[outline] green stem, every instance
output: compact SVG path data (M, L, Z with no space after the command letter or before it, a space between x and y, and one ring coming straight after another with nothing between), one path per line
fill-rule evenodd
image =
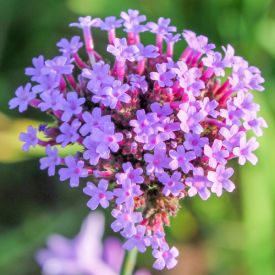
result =
M137 256L138 252L136 248L130 251L126 251L124 258L124 259L121 270L120 275L133 275L133 273L136 263Z

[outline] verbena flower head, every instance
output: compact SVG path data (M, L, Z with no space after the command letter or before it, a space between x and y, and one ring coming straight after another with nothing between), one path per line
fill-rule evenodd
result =
M170 25L170 19L161 18L156 22L145 23L146 17L135 10L121 13L121 20L111 16L104 19L85 17L70 25L83 30L84 39L74 36L70 39L61 39L58 44L61 55L47 61L42 55L33 59L33 68L26 68L26 75L31 77L31 82L16 90L16 97L10 101L10 108L18 108L21 113L31 106L49 114L54 118L54 123L43 128L45 140L40 140L36 135L36 130L31 127L19 138L25 142L23 151L37 145L44 146L47 156L41 159L41 169L47 169L51 177L57 169L61 180L69 180L71 187L81 186L88 197L88 207L94 210L100 206L110 208L114 221L110 226L115 232L119 232L126 240L124 247L129 250L135 247L142 253L151 245L155 259L154 267L158 269L174 267L177 262L178 250L169 247L165 239L165 226L169 226L170 217L178 213L181 198L197 196L204 200L214 195L220 196L225 192L232 192L236 187L230 179L234 172L230 165L230 160L236 158L240 165L250 162L255 165L257 161L254 151L259 146L256 137L248 138L247 135L261 136L266 123L263 118L258 116L260 106L253 101L252 90L263 91L262 85L264 81L259 70L240 56L235 56L235 51L231 45L222 48L222 52L216 51L216 46L208 42L208 38L188 30L176 34L176 28ZM107 33L109 43L104 48L98 49L92 35L92 28L99 28ZM77 154L64 157L59 156L58 147L65 147L77 143L81 148ZM151 32L156 38L156 45L144 45L141 41L142 32ZM181 43L183 51L179 58L174 57L173 48L175 43ZM116 28L124 28L125 37L116 37ZM87 55L80 56L78 52L84 43Z

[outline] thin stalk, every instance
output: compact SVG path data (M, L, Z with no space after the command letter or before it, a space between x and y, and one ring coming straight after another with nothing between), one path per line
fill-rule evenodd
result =
M133 275L133 273L136 263L137 256L138 252L136 248L130 251L126 251L123 262L121 270L120 275Z

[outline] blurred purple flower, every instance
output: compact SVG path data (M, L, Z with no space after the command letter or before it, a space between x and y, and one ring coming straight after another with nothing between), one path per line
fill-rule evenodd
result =
M161 270L167 267L167 269L172 269L177 264L177 260L175 259L179 254L179 252L176 247L172 247L170 250L169 247L164 246L166 247L159 249L161 250L154 250L152 254L156 259L156 260L153 265L154 268L158 270Z
M22 147L23 151L29 151L30 146L31 147L35 147L38 143L37 133L37 129L32 127L33 126L28 126L27 131L27 133L21 133L19 137L20 141L25 142L23 146Z

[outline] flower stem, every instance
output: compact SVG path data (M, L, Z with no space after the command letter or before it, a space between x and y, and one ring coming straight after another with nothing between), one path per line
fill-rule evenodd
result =
M120 275L133 275L133 273L135 266L138 252L136 248L130 251L126 251L124 258L124 259L121 270Z

